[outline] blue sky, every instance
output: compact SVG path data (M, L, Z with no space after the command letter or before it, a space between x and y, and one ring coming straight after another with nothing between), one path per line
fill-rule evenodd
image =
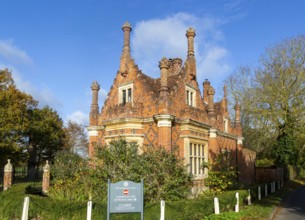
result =
M118 69L123 42L123 34L121 27L125 21L129 21L133 29L131 33L131 53L139 67L144 73L155 78L159 77L158 61L163 57L173 58L179 57L185 60L186 56L186 42L185 31L190 25L196 29L195 48L197 63L197 72L199 84L205 79L209 79L216 89L220 88L224 79L241 65L256 65L260 56L266 48L285 39L305 32L305 1L301 0L153 0L117 0L45 0L41 1L33 0L0 0L1 11L0 16L0 68L8 68L13 72L13 76L19 89L31 94L41 105L48 105L55 109L65 121L69 119L87 126L91 100L91 83L96 79L101 86L99 102L101 108Z

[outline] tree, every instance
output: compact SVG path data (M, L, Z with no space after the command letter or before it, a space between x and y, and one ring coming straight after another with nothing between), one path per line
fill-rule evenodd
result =
M24 148L26 140L23 136L30 126L29 115L29 110L36 107L37 103L31 96L17 89L14 83L13 79L8 69L0 70L0 160L0 164L5 162L8 157L16 161L18 161L22 158L25 148Z
M64 138L63 120L59 116L56 111L51 108L47 106L40 109L36 108L29 110L29 117L30 125L26 133L26 139L27 141L26 146L28 157L28 168L31 169L38 168L38 166L45 163L45 160L53 160L55 153L63 148Z
M256 142L253 147L264 157L274 157L277 163L284 164L293 164L297 161L298 151L302 146L296 144L303 142L301 141L296 141L301 134L304 133L305 113L305 37L301 35L284 41L266 50L265 54L261 58L259 66L253 69L243 69L244 73L238 71L227 80L229 87L234 94L239 94L235 97L240 102L243 108L242 113L243 119L244 134L246 139L256 138ZM244 82L249 82L242 89L234 82Z
M83 127L79 124L70 120L69 120L67 124L64 129L65 133L64 147L74 153L78 153L80 155L84 157L87 157L88 153L88 139L84 129L84 127Z
M32 98L32 96L17 89L10 71L5 69L0 71L0 160L0 164L4 164L8 158L12 159L14 163L27 163L29 169L37 168L40 164L44 163L46 159L52 160L54 153L63 147L63 137L64 139L63 123L57 112L49 107L37 108L38 102Z

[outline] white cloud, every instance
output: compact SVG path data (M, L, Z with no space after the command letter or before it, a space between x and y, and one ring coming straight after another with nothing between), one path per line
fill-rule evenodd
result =
M67 116L67 121L70 120L79 124L85 126L89 125L89 115L81 111L76 111Z
M6 41L0 40L0 56L1 56L12 62L16 64L22 63L27 64L31 64L33 63L31 58L30 58L26 52L14 45L12 40Z
M185 13L178 13L163 19L154 19L138 22L135 26L131 36L132 50L132 55L135 59L135 61L143 71L144 73L153 77L160 77L160 72L158 65L159 61L164 57L171 58L179 57L185 60L187 55L187 45L186 30L191 26L196 29L195 46L195 55L197 62L197 75L199 83L207 77L213 83L214 79L218 83L231 70L230 64L228 60L230 54L228 50L221 45L225 37L221 30L221 26L228 22L226 20L210 17L197 17L193 15Z

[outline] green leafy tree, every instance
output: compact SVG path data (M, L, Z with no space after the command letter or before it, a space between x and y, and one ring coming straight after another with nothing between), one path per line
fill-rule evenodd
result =
M15 162L22 160L24 155L25 147L26 140L24 134L28 129L30 125L29 114L29 110L30 110L36 107L37 103L31 96L17 89L14 83L13 79L9 70L5 69L0 71L0 160L2 164L5 163L7 158L11 158Z
M56 152L62 149L64 144L64 135L63 122L55 110L47 106L40 109L36 108L29 110L29 117L30 125L26 133L26 141L27 139L26 147L28 158L28 167L30 170L37 169L40 165L45 163L45 160L49 160L52 161L54 157Z
M49 107L37 108L38 102L31 97L30 95L18 90L14 83L11 72L5 68L4 70L0 70L0 165L6 163L6 159L11 158L14 164L21 163L26 164L27 162L29 170L36 168L47 159L52 160L54 153L63 147L63 139L64 137L63 124L61 119L55 111Z
M260 157L264 157L275 158L276 162L282 164L295 164L298 159L298 152L302 146L298 144L304 141L299 140L304 131L305 113L305 36L302 35L282 41L266 50L260 60L260 64L254 68L242 68L230 77L227 81L228 86L234 96L233 100L235 99L239 101L243 107L242 111L243 127L244 135L248 144L258 152Z

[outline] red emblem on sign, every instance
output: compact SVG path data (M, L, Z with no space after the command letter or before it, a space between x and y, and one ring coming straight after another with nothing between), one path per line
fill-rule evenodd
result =
M123 191L124 195L128 195L128 190L127 189Z

